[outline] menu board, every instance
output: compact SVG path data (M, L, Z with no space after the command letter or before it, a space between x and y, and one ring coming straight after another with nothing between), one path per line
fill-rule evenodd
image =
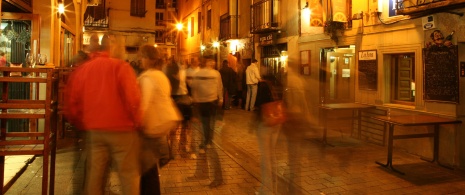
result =
M358 77L359 89L364 90L377 90L377 83L378 85L377 78L378 74L377 57L377 51L375 50L372 50L368 51L359 51L358 66Z
M459 103L459 89L458 46L452 46L448 47L444 46L442 47L432 47L423 49L424 73L424 97L425 101L437 101Z

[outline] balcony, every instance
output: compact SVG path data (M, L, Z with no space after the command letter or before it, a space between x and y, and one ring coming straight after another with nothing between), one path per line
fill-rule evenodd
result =
M450 11L452 9L457 9L465 7L465 0L419 0L415 1L409 0L396 0L396 5L397 15L409 15L413 17L420 17L436 13L443 12L460 15L461 16L464 14Z
M251 7L251 33L257 34L260 33L264 33L276 31L280 30L279 27L278 17L279 11L279 0L266 0L253 4Z
M108 14L105 8L105 1L101 1L104 3L99 4L96 6L87 6L86 11L84 14L84 27L101 28L108 28L109 26Z
M33 9L32 8L32 0L2 0L2 7L1 5L2 12L13 12L28 13L32 13Z
M224 40L238 38L238 16L236 15L229 15L229 13L225 14L220 17L220 31L219 40Z

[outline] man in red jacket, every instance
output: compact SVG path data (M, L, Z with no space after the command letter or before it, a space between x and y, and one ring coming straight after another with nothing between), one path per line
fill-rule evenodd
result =
M87 158L85 194L103 194L107 168L113 158L116 162L115 167L118 172L123 194L128 195L136 195L140 193L139 141L137 129L140 119L139 113L140 93L135 74L130 65L124 61L110 57L110 51L113 47L114 37L106 35L102 38L102 51L96 53L94 57L77 68L69 78L66 90L65 107L65 113L68 120L79 129L87 132Z

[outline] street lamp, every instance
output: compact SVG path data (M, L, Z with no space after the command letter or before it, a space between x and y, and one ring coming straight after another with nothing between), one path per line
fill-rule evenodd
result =
M217 70L220 64L220 58L219 54L220 50L220 43L217 41L215 41L215 43L214 41L212 45L215 49L216 47L217 59L217 63L216 68Z
M179 62L180 60L180 47L179 49L181 39L180 36L180 32L182 32L184 27L183 28L183 23L177 23L176 26L177 31L176 46L176 58Z

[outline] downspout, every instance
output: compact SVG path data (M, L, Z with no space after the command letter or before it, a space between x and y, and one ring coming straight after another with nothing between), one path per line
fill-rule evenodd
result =
M238 28L239 24L238 26L239 21L239 17L238 13L239 15L238 9L239 11L239 4L238 6L239 0L236 0L236 29L235 27L236 32L236 36L237 40L239 38L239 34L237 33L239 33Z

